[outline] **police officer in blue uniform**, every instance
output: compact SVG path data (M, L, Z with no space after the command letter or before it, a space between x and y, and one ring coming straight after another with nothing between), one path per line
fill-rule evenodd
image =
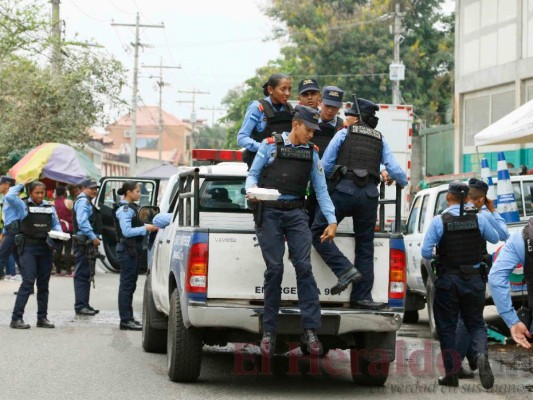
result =
M344 120L337 115L342 105L344 91L338 87L332 86L325 86L321 94L322 104L320 110L320 116L318 124L320 129L316 131L313 138L313 142L319 149L319 158L322 158L325 150L337 131L343 128ZM315 217L317 203L315 193L311 187L310 193L306 199L306 209L309 215L309 226L311 227Z
M464 213L464 203L468 198L468 185L458 182L451 182L446 197L448 206L441 215L434 217L424 238L421 251L422 257L429 260L433 257L433 247L437 247L438 262L437 273L438 278L435 283L434 314L446 375L437 381L440 385L457 387L460 363L456 347L456 332L459 312L471 337L471 342L482 385L485 389L490 389L494 383L494 379L488 358L486 328L483 316L485 297L485 289L484 268L480 268L480 264L483 260L483 250L486 246L486 241L497 243L499 239L497 233L482 214Z
M494 201L487 198L488 188L488 184L477 178L471 178L468 182L469 191L468 194L470 202L465 208L475 212L480 212L497 232L500 241L505 241L509 238L509 234L505 220L501 216L497 211L494 205ZM460 316L458 323L456 333L456 347L459 352L461 360L467 357L471 371L476 369L475 355L471 343L470 337L462 319ZM469 372L462 367L457 375L459 379L470 379L474 377L473 372ZM492 262L492 256L488 254L485 247L483 250L484 262L489 268Z
M377 125L378 119L375 115L379 108L375 103L359 98L354 104L354 124L337 132L329 144L322 158L325 174L334 184L334 189L331 195L338 222L342 221L347 216L352 216L355 236L355 260L356 268L338 248L334 242L324 242L320 240L321 232L326 224L323 212L318 209L311 229L313 236L313 246L338 278L338 282L331 290L333 294L338 294L354 283L350 298L350 308L379 309L387 306L383 303L373 301L371 294L374 278L374 232L376 223L379 192L377 186L380 181L380 165L384 164L391 176L402 188L408 184L405 173L398 164L382 134L374 129Z
M120 317L120 330L134 330L138 331L142 330L142 326L140 322L134 319L132 303L139 271L139 262L142 250L142 245L144 237L148 232L157 231L158 228L150 224L144 224L137 218L138 206L135 202L139 201L141 194L139 184L133 181L126 181L120 189L116 193L124 197L115 209L114 216L115 228L117 236L117 245L116 249L119 262L121 268L120 273L120 281L118 297L118 305Z
M531 308L533 304L533 246L531 240L533 237L533 218L530 218L527 226L520 230L513 232L508 240L500 251L489 273L489 284L492 297L500 315L510 330L513 340L521 346L527 349L531 349ZM529 308L520 311L526 311L529 315L526 316L529 320L527 325L519 318L517 312L513 306L510 291L510 285L509 278L512 272L519 264L523 265L525 278L527 285Z
M287 76L280 73L276 73L269 77L268 81L263 86L263 91L266 98L250 102L237 137L238 144L246 149L243 155L243 161L250 167L261 142L264 139L271 136L275 132L280 133L286 131L290 131L292 118L294 114L294 110L288 101L291 93L291 79Z
M15 236L18 232L20 221L16 219L16 212L6 201L1 205L1 209L3 216L3 222L4 224L2 232L2 239L0 245L0 279L3 279L4 275L4 268L7 268L10 256L14 255L16 260L18 260L18 254L16 253ZM15 179L8 176L2 176L0 179L0 194L6 195L11 187L15 185Z
M246 190L258 186L264 188L276 189L282 194L277 201L259 201L255 203L254 217L256 222L255 230L266 266L264 289L263 337L261 343L261 351L264 356L270 356L274 353L277 327L277 318L280 306L283 271L283 257L285 249L285 235L291 255L291 261L296 271L299 304L301 311L303 330L302 343L310 354L320 355L324 352L315 330L320 327L321 313L317 286L313 275L310 261L311 237L303 201L308 183L311 179L320 206L328 223L321 235L322 241L331 240L335 235L337 225L333 206L327 192L325 178L316 147L309 142L317 128L319 116L317 111L309 107L297 105L291 131L276 135L263 141L246 179Z
M90 292L91 274L88 257L89 245L98 248L100 241L98 237L102 232L103 227L99 212L92 203L98 192L99 186L95 179L87 178L80 182L81 192L76 199L73 208L73 221L75 237L73 239L73 247L75 258L74 290L75 296L75 302L74 306L76 315L93 316L100 311L95 309L89 304Z
M15 239L20 258L20 262L23 267L21 271L22 282L18 291L12 315L11 328L18 329L29 329L31 325L24 323L23 316L25 307L36 281L37 287L37 327L46 328L52 328L56 327L47 318L49 289L48 289L53 259L53 252L47 243L48 233L51 229L62 233L62 229L53 206L43 199L47 188L42 182L34 181L28 185L29 197L24 201L19 198L19 193L25 188L23 184L16 185L11 188L5 198L5 202L14 210L16 220L20 220L20 227Z
M299 104L312 108L317 110L321 101L321 97L319 85L315 79L307 78L300 81L298 85L298 96Z

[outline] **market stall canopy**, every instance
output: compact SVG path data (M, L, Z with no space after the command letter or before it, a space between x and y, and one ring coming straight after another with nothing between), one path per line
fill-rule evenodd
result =
M503 144L521 144L533 142L533 100L531 100L476 134L474 138L476 146Z
M82 153L67 145L59 143L45 143L32 149L18 162L9 170L9 175L14 178L20 183L25 181L30 178L37 179L47 178L51 180L71 184L77 184L85 178L90 177L100 179L101 175L92 161Z
M164 179L168 179L179 171L178 167L172 164L164 162L140 173L138 176L141 177L148 177Z

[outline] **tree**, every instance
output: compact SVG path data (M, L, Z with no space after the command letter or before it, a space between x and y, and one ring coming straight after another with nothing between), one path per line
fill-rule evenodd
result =
M66 143L78 147L89 141L88 129L93 126L106 124L109 120L110 110L120 108L124 103L119 97L125 82L125 71L121 64L102 49L76 44L63 43L63 61L61 70L55 74L48 65L43 65L43 53L38 49L44 49L50 43L44 30L47 26L37 8L29 4L27 8L0 6L0 168L7 169L12 158L9 154L17 153L21 154L30 149L45 142L57 142ZM22 34L23 38L12 38L18 32Z
M220 125L215 125L211 127L209 126L203 126L199 131L196 143L196 148L216 149L220 149L225 147L226 136L227 132L225 128Z
M321 86L334 85L344 89L349 101L353 93L380 103L391 103L391 84L389 80L389 65L393 59L393 37L388 28L393 23L394 0L372 1L337 0L333 1L303 0L271 0L264 12L275 21L273 38L287 37L290 44L281 49L283 57L258 70L257 74L261 83L266 80L265 72L269 71L286 73L293 78L293 87L300 80L306 77L316 78ZM446 122L453 95L452 85L454 17L443 15L441 11L442 0L401 0L402 11L406 13L403 23L406 29L401 47L402 60L406 66L406 79L401 82L402 96L406 103L414 105L416 114L429 125ZM258 99L262 91L253 77L239 93L248 100L252 91ZM233 95L226 98L228 107L236 115L245 116L241 99ZM240 126L239 121L228 115L230 122ZM228 144L237 137L228 137Z

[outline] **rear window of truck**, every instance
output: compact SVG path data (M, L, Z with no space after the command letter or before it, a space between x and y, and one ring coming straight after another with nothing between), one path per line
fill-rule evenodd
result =
M200 212L247 212L247 209L245 193L245 178L241 180L205 180L200 189Z

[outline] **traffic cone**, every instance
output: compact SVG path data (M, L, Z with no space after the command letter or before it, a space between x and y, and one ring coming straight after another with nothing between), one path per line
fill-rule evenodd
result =
M505 156L503 152L498 152L498 173L497 196L497 210L507 223L520 221L517 205L514 194Z
M497 196L495 186L494 186L489 166L488 161L485 157L481 161L481 177L484 182L488 184L489 190L488 188L487 198L493 200L495 204L496 207L497 205Z

